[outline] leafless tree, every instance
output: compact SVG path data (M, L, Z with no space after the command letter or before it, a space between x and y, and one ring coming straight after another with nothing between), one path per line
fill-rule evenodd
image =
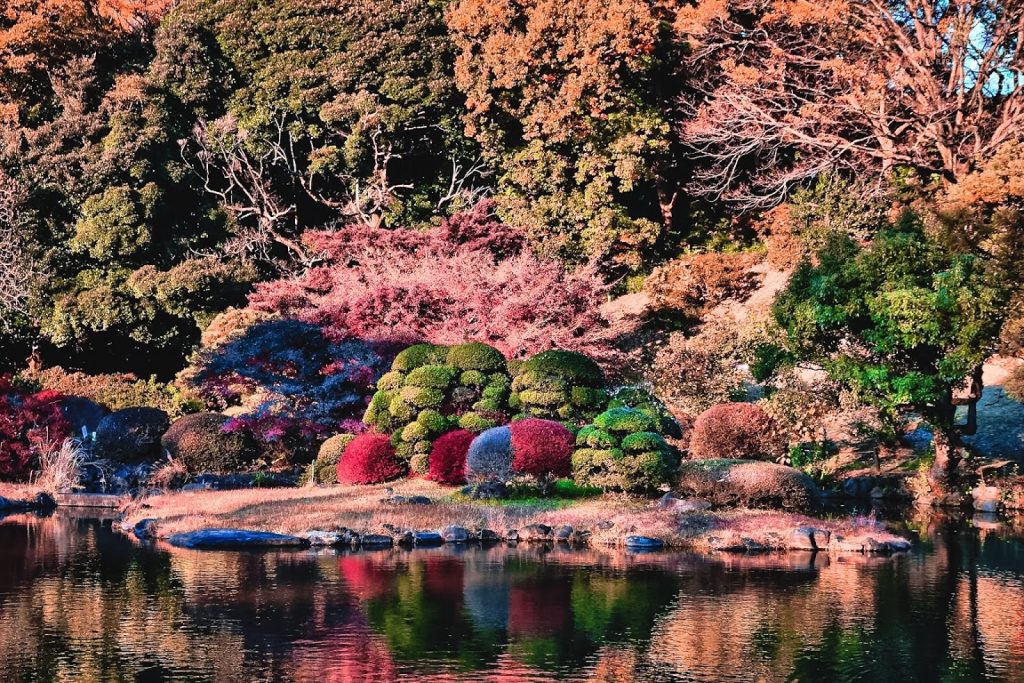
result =
M696 177L695 189L702 194L733 199L749 209L770 206L782 200L792 188L827 170L884 173L899 166L954 184L1005 144L1024 137L1024 3L1020 0L796 0L788 3L777 0L705 0L680 14L679 24L693 46L689 67L698 77L699 96L690 103L693 117L684 130L690 145L708 164Z

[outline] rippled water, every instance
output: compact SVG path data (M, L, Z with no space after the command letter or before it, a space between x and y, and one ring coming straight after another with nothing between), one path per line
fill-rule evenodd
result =
M264 553L209 552L144 548L111 529L111 522L60 515L48 518L17 516L0 521L0 680L123 680L478 681L718 681L1024 681L1024 543L998 530L980 530L949 522L931 525L915 552L894 558L830 557L806 554L747 557L653 554L506 547L345 553L308 551Z

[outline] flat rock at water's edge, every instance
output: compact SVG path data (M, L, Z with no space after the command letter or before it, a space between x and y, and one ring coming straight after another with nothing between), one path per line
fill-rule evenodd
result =
M661 550L664 546L664 542L659 539L642 536L628 536L625 540L625 545L628 549L635 550Z
M187 548L226 549L283 547L306 547L310 545L310 541L303 538L268 532L231 529L207 529L171 536L168 540L171 545Z

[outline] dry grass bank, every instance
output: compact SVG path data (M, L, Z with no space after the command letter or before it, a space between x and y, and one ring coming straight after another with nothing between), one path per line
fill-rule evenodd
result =
M792 513L747 510L743 509L711 513L689 513L660 509L656 502L614 495L557 504L538 502L493 504L451 500L455 490L418 479L393 484L395 495L426 495L436 502L429 505L396 505L381 501L387 497L386 486L350 486L292 489L257 489L171 493L138 501L125 510L126 523L133 524L145 518L157 519L157 532L160 537L207 528L234 528L292 534L313 530L336 530L343 527L359 533L392 533L393 529L440 530L449 525L489 529L501 535L534 522L556 527L567 524L591 532L592 542L597 545L621 543L628 535L643 535L661 539L671 547L705 550L733 545L748 540L772 549L784 549L787 535L800 526L811 526L840 534L850 539L870 537L879 542L898 540L871 519L822 520Z

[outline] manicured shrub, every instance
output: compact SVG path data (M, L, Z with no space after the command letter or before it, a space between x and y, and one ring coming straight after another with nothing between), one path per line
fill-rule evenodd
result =
M495 348L479 343L467 343L448 348L430 344L418 344L401 351L397 356L389 372L383 375L364 415L364 422L378 432L392 435L392 441L400 457L408 461L413 472L424 474L428 473L433 441L443 433L456 429L477 433L507 421L507 402L510 380L505 369L505 359Z
M172 424L161 439L162 446L169 455L180 462L189 473L228 473L240 470L251 464L259 454L258 445L248 433L224 431L230 418L220 413L203 412L181 417Z
M693 459L776 459L785 452L786 444L774 420L758 405L747 403L725 403L713 407L699 415L695 421L690 439L689 456Z
M653 411L637 407L620 406L609 409L594 418L594 422L580 429L576 438L577 449L572 456L572 467L574 479L578 484L627 491L649 491L671 481L678 462L677 453L665 440L661 433L662 422Z
M446 433L435 439L429 458L429 479L443 484L462 484L466 482L465 467L470 446L476 436L473 432L463 429L458 429Z
M513 461L511 431L508 425L485 430L472 441L467 454L465 469L465 475L468 482L475 483L494 481L505 482L512 478L512 459Z
M178 377L181 382L195 389L211 408L230 412L232 419L226 429L250 434L261 443L268 458L286 464L312 461L318 442L340 430L356 432L362 429L359 419L365 410L377 379L383 371L390 352L386 347L356 339L334 338L317 325L292 319L278 319L260 322L214 347L200 351L190 367Z
M348 484L375 484L398 478L407 473L407 464L398 458L394 447L387 435L372 433L365 433L357 436L348 443L339 459L336 470L338 482Z
M103 418L97 427L94 438L93 451L97 457L120 462L136 462L155 458L160 455L161 438L171 425L167 413L156 408L136 407L116 411Z
M608 399L604 386L604 374L594 361L579 353L561 350L549 350L536 355L519 365L511 384L510 406L519 411L522 416L558 420L575 427L585 424L604 408Z
M568 476L571 471L571 460L575 440L573 434L562 424L554 421L535 418L527 418L513 423L509 425L513 458L512 469L515 474L522 474L544 479L554 477Z
M662 401L649 391L641 387L631 386L617 388L613 393L608 403L608 409L621 408L636 408L649 414L657 420L659 427L656 431L668 438L682 438L682 427Z
M0 479L15 480L26 478L37 459L41 449L61 442L69 434L69 425L60 409L61 395L51 391L31 393L21 391L13 387L8 379L0 377Z
M325 440L321 445L316 458L307 469L300 480L300 486L311 482L317 484L336 485L338 481L337 476L337 465L345 449L351 441L355 439L356 434L336 434Z

